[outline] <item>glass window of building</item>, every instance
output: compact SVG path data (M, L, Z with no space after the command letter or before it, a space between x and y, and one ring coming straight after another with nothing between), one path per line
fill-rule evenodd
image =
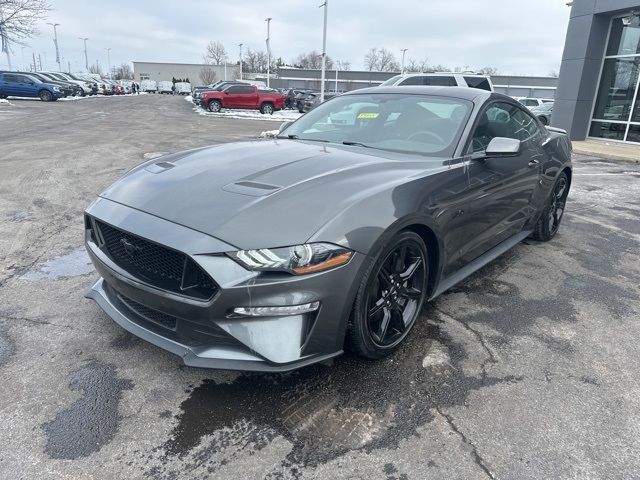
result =
M592 137L621 141L640 142L640 110L638 90L640 82L640 18L635 15L612 19L610 34L596 98L589 134Z

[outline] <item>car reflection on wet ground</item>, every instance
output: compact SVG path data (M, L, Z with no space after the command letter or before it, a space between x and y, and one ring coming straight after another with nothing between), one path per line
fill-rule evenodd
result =
M193 116L184 100L150 95L100 107L101 136L75 120L98 107L93 101L64 103L64 109L28 101L17 113L31 128L5 123L0 128L17 131L0 155L5 174L0 180L0 189L13 195L0 205L0 261L0 437L0 478L59 478L328 478L406 479L425 478L634 478L639 470L640 357L638 351L640 308L640 166L578 156L568 209L558 236L547 245L527 240L429 305L406 343L391 357L371 363L347 354L328 365L317 365L283 375L247 374L186 368L179 359L123 331L81 295L96 277L82 249L82 211L90 199L124 171L154 152L179 150L237 137L253 137L269 127L259 122ZM156 130L130 133L141 120L162 116ZM42 126L53 120L71 127L61 134L44 134ZM189 135L176 136L169 125L187 120Z

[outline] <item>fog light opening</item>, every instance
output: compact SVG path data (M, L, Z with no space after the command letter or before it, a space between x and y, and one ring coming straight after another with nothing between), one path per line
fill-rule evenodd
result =
M300 305L280 306L256 307L237 307L232 310L234 315L249 317L272 317L298 315L308 313L318 310L320 303L319 301L309 303Z

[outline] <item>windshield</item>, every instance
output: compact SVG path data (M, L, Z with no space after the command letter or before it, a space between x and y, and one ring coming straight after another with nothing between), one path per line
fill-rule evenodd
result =
M285 129L279 137L361 146L378 149L414 153L431 156L452 156L471 109L471 103L463 99L425 95L417 95L401 93L381 94L370 93L340 96L322 104Z
M403 77L402 75L398 75L394 76L382 83L380 86L394 86L397 81Z

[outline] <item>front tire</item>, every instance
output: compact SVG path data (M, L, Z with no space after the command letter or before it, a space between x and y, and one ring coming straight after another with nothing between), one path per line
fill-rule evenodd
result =
M569 190L569 181L566 172L561 172L557 179L549 198L543 211L535 226L532 236L535 240L542 241L549 241L555 236L559 228L562 219L566 204L566 200Z
M261 106L260 111L263 114L267 114L271 115L273 114L275 110L273 104L269 103L265 103Z
M542 117L538 117L543 125L547 126L549 123L548 119L544 116L540 116Z
M53 99L53 95L47 90L41 90L38 95L41 101L48 102L52 101Z
M209 111L215 113L217 113L221 111L222 107L221 102L218 100L213 100L209 102L208 107Z
M348 328L348 347L358 355L371 359L379 359L392 353L408 335L420 313L427 295L428 257L426 245L420 236L410 231L404 231L396 235L382 250L364 274L357 293Z

